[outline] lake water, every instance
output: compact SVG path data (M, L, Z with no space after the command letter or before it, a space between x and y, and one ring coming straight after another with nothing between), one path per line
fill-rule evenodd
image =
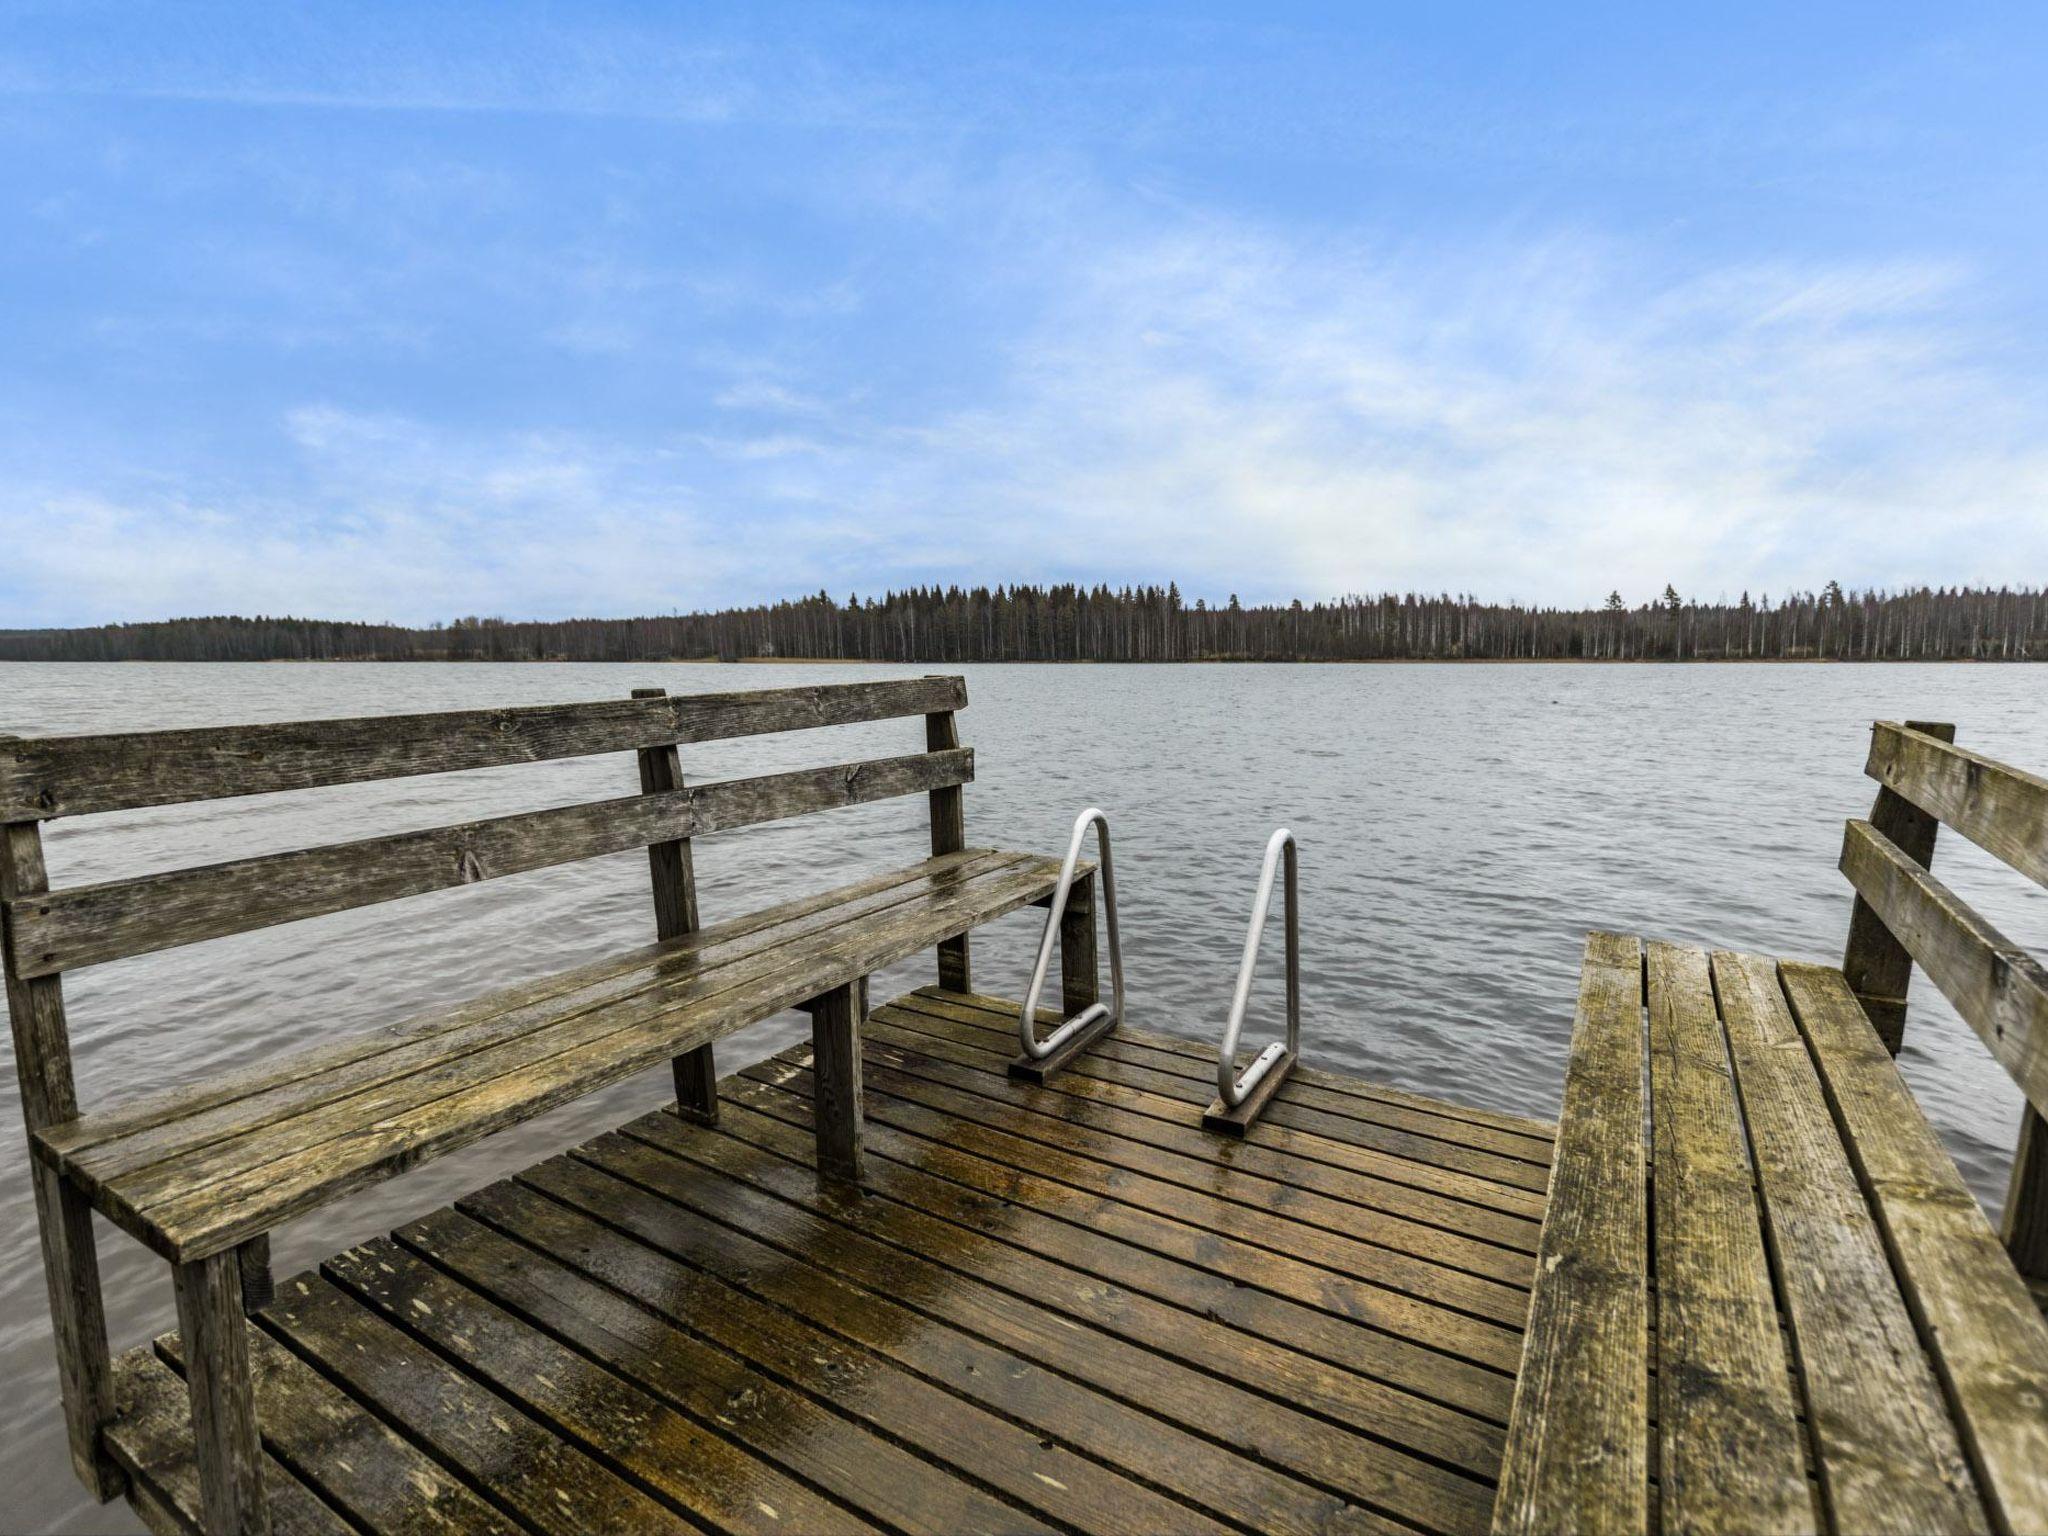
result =
M967 794L969 841L1058 853L1081 806L1103 805L1113 824L1132 1022L1210 1040L1220 1031L1264 841L1283 822L1300 838L1305 1058L1432 1094L1552 1117L1559 1098L1583 933L1601 927L1838 962L1851 900L1836 867L1843 818L1867 813L1873 788L1861 773L1872 718L1951 719L1967 745L2038 770L2048 766L2048 669L1953 666L1277 666L967 667L971 704L960 722L980 775ZM94 968L65 978L81 1094L87 1105L209 1074L647 940L653 931L645 859L636 852ZM43 734L604 699L650 684L681 692L916 675L929 667L542 665L0 665L0 731ZM631 756L616 756L56 822L47 837L55 886L633 792ZM124 1509L91 1506L67 1471L11 1057L0 1073L0 1472L8 1528L137 1530ZM708 921L924 856L928 829L921 797L697 840L700 902ZM651 1106L665 1094L665 1068L318 1213L276 1236L280 1277ZM1902 1065L1978 1193L1995 1212L2022 1101L2008 1079L1942 1000L1918 979ZM902 721L683 749L686 774L711 779L922 748L919 722ZM2048 895L1944 833L1941 874L2024 945L2048 948ZM173 1324L165 1265L104 1226L101 1249L117 1350ZM1027 911L976 936L976 985L1015 997L1023 992L1041 915ZM719 1047L727 1071L798 1039L808 1021L788 1014ZM930 979L929 957L877 980L877 998ZM1265 971L1255 1032L1278 1017L1278 954Z

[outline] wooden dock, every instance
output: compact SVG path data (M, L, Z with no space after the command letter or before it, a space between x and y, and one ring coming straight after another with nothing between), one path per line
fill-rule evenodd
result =
M81 1482L165 1531L506 1532L1371 1532L1394 1536L2048 1532L2048 989L2048 971L1931 873L1942 827L2048 887L2048 780L1956 746L1951 724L1876 722L1866 770L1881 786L1868 819L1847 824L1840 861L1855 896L1840 967L1599 932L1588 939L1557 1127L1312 1070L1292 1050L1299 972L1291 833L1271 839L1226 1039L1234 1040L1280 855L1287 854L1289 1040L1259 1082L1229 1076L1208 1044L1130 1027L1106 823L1085 811L1064 858L967 844L959 677L790 690L182 731L0 741L0 934L71 1458ZM652 880L654 941L204 1082L87 1106L73 1081L62 977L102 961L641 848ZM638 795L51 890L39 828L59 817L597 754L632 753ZM268 1234L284 1222L667 1060L673 1095L621 1128L273 1286ZM707 924L697 913L692 838L901 796L927 802L930 858ZM2026 1095L2001 1231L1988 1222L1895 1065L1918 966ZM922 718L924 751L706 784L687 783L679 748L705 740ZM102 1216L168 1261L181 1328L116 1359L107 1340L93 1223ZM1020 1030L1020 1007L974 990L971 933L1028 905L1047 908L1032 997L1059 947L1059 1005ZM811 1041L721 1080L714 1045L792 1006L811 1012ZM935 954L938 983L871 1009L869 979L917 953ZM1097 917L1109 936L1110 1000L1101 994Z
M1189 1041L1124 1028L1043 1088L1011 1079L1016 1005L927 987L873 1011L864 1029L866 1172L859 1190L817 1176L808 1042L723 1081L717 1129L659 1110L292 1279L248 1323L273 1525L278 1530L729 1531L1482 1532L1491 1514L1548 1181L1551 1127L1299 1068L1244 1141L1202 1133L1198 1117L1214 1086L1214 1055ZM200 1497L179 1347L171 1335L116 1361L120 1415L107 1434L137 1508L160 1530L198 1529Z

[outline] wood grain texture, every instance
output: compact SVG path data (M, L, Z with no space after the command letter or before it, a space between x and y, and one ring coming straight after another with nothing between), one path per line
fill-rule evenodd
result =
M1141 1437L1120 1459L1149 1458L1156 1478L1217 1516L1249 1521L1262 1530L1320 1528L1318 1486L1351 1499L1357 1528L1396 1531L1388 1515L1441 1530L1483 1531L1487 1501L1482 1486L1367 1442L1137 1346L1118 1332L1082 1329L979 1278L960 1258L962 1236L887 1200L847 1199L804 1170L715 1136L701 1136L670 1115L657 1114L627 1128L659 1140L593 1143L587 1153L699 1216L736 1227L874 1294L914 1298L920 1311L972 1338L1064 1378L1085 1396L1115 1395L1145 1408L1146 1420L1125 1430ZM1203 1460L1195 1436L1220 1430L1256 1447L1270 1470L1256 1471L1213 1454Z
M1841 860L1842 871L2002 1064L2036 1110L2048 1109L2048 971L1866 822L1849 822Z
M1644 1180L1642 970L1638 939L1594 932L1587 941L1534 1290L1492 1522L1493 1532L1642 1536L1648 1479L1648 1195Z
M1098 1522L1120 1530L1219 1530L1186 1508L1072 1451L1063 1441L1037 1434L857 1343L865 1323L883 1329L902 1314L857 1307L855 1293L828 1289L806 1315L722 1278L721 1265L729 1256L743 1273L749 1255L764 1253L709 1222L685 1232L686 1219L596 1170L562 1158L536 1169L532 1183L500 1182L461 1203L464 1214L543 1251L675 1329L700 1330L713 1345L789 1381L808 1382L821 1372L833 1385L827 1396L836 1409L906 1445L938 1466L973 1480L1025 1510L1070 1529ZM616 1203L629 1218L625 1232L603 1219ZM940 1531L1004 1528L964 1521ZM926 1518L940 1518L944 1506L934 1503Z
M1903 1042L1912 957L1871 905L1859 893L1854 899L1842 970L1887 1046L1896 1055ZM1871 824L1921 867L1931 867L1940 823L1938 818L1888 784L1881 784L1870 817ZM1955 731L1953 723L1909 722L1906 730L1941 743L1953 742ZM1873 726L1873 765L1887 726L1881 721Z
M2048 780L1952 744L1953 730L1943 737L1937 728L1918 722L1876 722L1866 771L1871 777L2041 885L2048 886Z
M1047 1532L1052 1528L876 1433L858 1418L845 1418L738 1357L664 1320L651 1328L649 1314L634 1301L582 1273L596 1248L631 1264L633 1244L615 1234L601 1235L558 1206L550 1210L529 1193L519 1210L529 1242L519 1242L468 1216L445 1210L394 1234L406 1253L421 1255L481 1298L570 1345L605 1369L795 1476L805 1477L839 1502L894 1530L932 1536L963 1531ZM709 1306L690 1315L717 1331ZM729 1291L711 1305L730 1312L736 1300ZM890 1428L908 1428L914 1416L906 1411ZM672 1307L683 1300L672 1292L663 1299ZM384 1262L401 1264L386 1245ZM743 1328L720 1336L745 1337Z
M1808 1490L1793 1387L1780 1335L1772 1278L1707 957L1697 950L1652 940L1647 949L1658 1366L1660 1515L1665 1530L1743 1533L1811 1531L1817 1518Z
M263 1481L263 1449L259 1438L238 1267L231 1252L177 1266L175 1277L176 1304L185 1360L205 1527L210 1536L261 1536L271 1528Z
M454 1035L467 1030L470 1049L582 1009L623 1000L772 943L780 943L1019 862L1028 856L994 850L974 850L889 871L729 919L667 944L653 944L504 987L472 1000L307 1048L283 1062L269 1061L192 1084L131 1097L40 1133L38 1145L91 1188L182 1150L260 1126L312 1104L413 1071L421 1061L453 1053Z
M254 1394L270 1465L281 1456L323 1500L378 1536L518 1536L519 1527L404 1437L367 1412L334 1383L259 1328L248 1332ZM160 1359L182 1374L188 1367L180 1338L175 1333L159 1336L153 1345ZM283 1525L272 1489L273 1528Z
M647 846L658 941L673 940L700 928L692 845L687 837ZM717 1112L715 1048L707 1044L674 1059L673 1075L679 1110L702 1123L715 1123ZM674 744L639 749L636 756L642 794L664 793L686 787L679 757ZM633 689L633 698L656 698L666 696L662 688Z
M2001 1236L2017 1270L2028 1280L2048 1281L2048 1121L2031 1105L2025 1106L2001 1220Z
M1776 961L1722 952L1712 956L1713 978L1733 1062L1827 1507L1836 1529L1872 1533L1973 1532L1990 1528L1938 1380L1924 1352L1803 1038L1781 991Z
M968 703L963 678L929 678L563 705L113 734L0 740L0 821L20 821L539 761L676 743L699 742L956 710Z
M151 1531L163 1536L196 1536L204 1517L185 1383L156 1351L146 1344L122 1354L115 1367L117 1414L108 1431L109 1452L125 1474L128 1502ZM272 1456L263 1463L265 1490L275 1536L358 1536L355 1528Z
M858 921L820 931L687 979L663 995L575 1014L554 1030L538 1030L425 1068L367 1093L313 1106L239 1139L207 1146L113 1182L95 1194L101 1210L168 1257L187 1258L233 1245L356 1187L391 1175L649 1067L928 948L941 936L959 932L1028 903L1058 880L1052 861L1026 859Z
M124 1474L101 1444L100 1432L114 1412L114 1389L92 1212L82 1191L31 1156L30 1168L69 1451L75 1475L102 1502L120 1492ZM64 1002L59 978L23 978L9 959L5 965L6 995L23 1120L33 1148L36 1133L76 1117L77 1103ZM17 897L37 899L48 886L39 830L33 822L0 825L0 902Z
M1881 1228L1904 1295L1947 1393L1996 1529L2019 1533L2048 1530L2048 1325L1839 971L1784 960L1778 968L1786 996L1809 1046L1844 1143Z
M910 755L703 785L89 885L8 902L8 952L20 975L32 977L635 848L829 809L856 805L972 780L973 754L963 751Z
M858 982L847 982L810 1002L813 1027L812 1062L817 1085L816 1156L819 1173L829 1178L857 1184L862 1177L864 1105L861 1034L865 1004Z
M932 789L929 799L932 855L947 855L965 847L964 792L958 785ZM939 984L965 991L971 984L971 956L968 936L963 934L938 945ZM927 751L937 752L957 749L960 745L956 715L950 710L930 712L925 717Z

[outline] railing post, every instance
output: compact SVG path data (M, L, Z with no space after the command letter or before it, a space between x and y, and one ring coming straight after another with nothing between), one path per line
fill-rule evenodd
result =
M263 1481L263 1455L255 1408L238 1257L234 1249L177 1266L175 1276L177 1310L185 1360L205 1530L212 1536L262 1536L270 1527Z
M666 940L695 931L699 926L691 843L686 838L647 847L659 939ZM702 1124L716 1124L718 1115L717 1074L712 1044L706 1043L672 1059L678 1111L687 1119ZM678 751L674 743L640 749L637 753L642 793L681 789L684 784ZM667 697L665 688L637 688L631 691L635 699Z
M865 977L818 996L805 1005L813 1018L813 1108L819 1173L828 1178L858 1183L863 1169L863 1094L861 1052L861 1029L868 997Z
M1842 969L1847 982L1889 1050L1896 1056L1902 1044L1912 960L1904 945L1885 926L1881 919L1859 894L1855 899ZM1879 788L1869 820L1873 827L1924 868L1931 867L1939 821L1887 786ZM1907 727L1953 744L1954 724L1908 721Z
M2003 1213L2001 1236L2017 1270L2029 1280L2048 1281L2048 1122L2031 1103L2025 1105Z
M964 825L964 796L962 786L955 785L929 792L932 856L959 852L967 846ZM938 944L938 979L941 989L963 992L971 991L971 972L968 935L962 934ZM959 741L955 712L948 710L925 715L927 751L956 750Z
M112 1371L91 1207L83 1194L35 1152L31 1143L27 1158L34 1190L63 1406L74 1472L102 1503L121 1492L126 1480L101 1443L101 1430L113 1415ZM19 978L11 933L0 935L8 1006L25 1130L30 1133L76 1118L78 1110L60 977ZM49 889L38 824L32 821L0 825L0 899L37 895Z

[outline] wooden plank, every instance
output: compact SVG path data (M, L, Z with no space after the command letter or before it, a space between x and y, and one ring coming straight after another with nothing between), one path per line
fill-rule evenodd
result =
M1120 1530L1227 1530L1204 1506L1229 1458L1110 1398L1095 1394L1030 1360L912 1308L915 1293L881 1294L784 1252L757 1234L702 1215L605 1168L597 1159L616 1153L629 1169L639 1160L663 1174L682 1165L655 1149L623 1138L601 1138L567 1158L526 1171L520 1181L593 1215L656 1250L836 1337L951 1392L965 1414L985 1410L1037 1434L1047 1451L1060 1450L1098 1461L1113 1477L1097 1479L1103 1512L1078 1524L1101 1523ZM1121 1478L1144 1484L1142 1500L1115 1487ZM828 1373L842 1355L835 1351L823 1355ZM1284 1503L1275 1512L1295 1526Z
M1042 1116L1027 1125L1025 1113L900 1072L876 1059L868 1062L869 1117L907 1124L914 1118L895 1109L896 1100L944 1118L952 1144L1025 1167L1037 1167L1081 1186L1356 1277L1514 1329L1520 1329L1529 1303L1522 1285L1414 1255L1403 1244L1430 1246L1428 1236L1306 1195L1287 1198L1272 1184L1226 1184L1223 1171L1210 1163L1206 1188L1191 1160L1173 1159ZM1527 1260L1503 1253L1503 1264L1522 1272ZM1323 1220L1313 1227L1295 1214L1312 1212ZM1464 1257L1480 1245L1463 1245Z
M1648 1199L1644 1181L1642 963L1637 939L1595 932L1587 940L1537 1272L1492 1523L1493 1532L1643 1536L1648 1476Z
M956 710L967 706L964 678L926 678L577 704L0 741L0 821L20 821L539 761L676 743L699 742Z
M1536 1145L1531 1152L1547 1165L1549 1144L1555 1139L1556 1124L1528 1117L1414 1093L1353 1075L1319 1069L1304 1063L1298 1070L1298 1081L1371 1106L1392 1107L1438 1120L1448 1119L1503 1132ZM1119 1035L1119 1045L1105 1047L1105 1054L1123 1056L1119 1046L1135 1051L1188 1058L1213 1070L1215 1048L1193 1039L1147 1030L1132 1030ZM976 993L960 994L923 986L895 1002L902 1007L926 1001L968 1008L1006 1018L1013 1033L1019 1002Z
M1034 1358L1197 1431L1203 1429L1199 1404L1208 1403L1209 1423L1258 1446L1266 1460L1396 1517L1436 1530L1484 1529L1491 1468L1447 1472L1392 1444L1383 1425L1374 1440L1357 1434L1358 1408L1332 1372L1298 1372L1318 1379L1308 1390L1351 1422L1339 1428L1307 1414L1299 1395L1274 1391L1258 1367L1273 1356L1226 1332L1210 1336L1203 1321L1137 1297L1104 1297L1086 1276L969 1233L907 1205L885 1199L843 1200L822 1187L806 1160L791 1160L727 1138L699 1135L672 1116L656 1113L628 1128L731 1185L693 1174L681 1198L735 1200L764 1215L779 1198L834 1226L796 1221L787 1230L812 1234L800 1251L814 1257L828 1255L834 1271L875 1288L900 1269L908 1294L947 1297L935 1303L941 1314L997 1342L1037 1335ZM1023 1314L1010 1323L1013 1335L992 1335L981 1325L991 1309ZM1469 1462L1481 1459L1481 1446L1470 1442L1450 1448Z
M1099 1250L1109 1244L1097 1235L1001 1209L947 1185L943 1180L878 1156L871 1160L867 1188L919 1213L999 1239L973 1252L974 1277L1077 1320L1115 1329L1135 1342L1377 1439L1444 1461L1489 1481L1498 1469L1501 1435L1496 1425L1258 1336L1199 1307L1188 1308L1152 1294L1162 1288L1172 1299L1187 1295L1185 1267L1154 1259L1154 1284L1136 1293L1106 1289ZM760 1088L762 1102L729 1105L728 1134L801 1167L808 1161L809 1101ZM886 1212L873 1230L897 1230ZM893 1144L900 1148L909 1140L898 1133Z
M599 1283L673 1329L686 1328L751 1366L800 1386L841 1415L901 1442L950 1473L979 1482L1018 1506L1071 1529L1094 1523L1130 1530L1220 1529L1187 1507L1070 1450L1063 1440L1035 1432L855 1342L869 1323L883 1330L897 1317L851 1288L826 1288L817 1295L811 1316L801 1316L718 1277L722 1257L744 1266L749 1254L770 1255L712 1223L688 1224L681 1213L591 1167L561 1158L528 1173L549 1191L502 1182L463 1200L462 1211ZM939 1521L945 1506L936 1503L925 1518ZM952 1529L979 1528L965 1519Z
M699 1529L651 1492L618 1475L552 1425L541 1422L433 1350L427 1349L327 1280L310 1272L285 1281L264 1323L357 1401L410 1434L430 1455L525 1526L548 1536L687 1536Z
M1214 1149L1188 1120L1183 1105L1160 1096L1071 1074L1045 1090L1012 1089L1000 1078L1005 1058L965 1043L898 1027L907 1014L892 1004L872 1014L865 1033L872 1049L887 1047L890 1064L907 1073L972 1088L978 1083L990 1097L1005 1097L1039 1113L1215 1163ZM1282 1128L1269 1137L1254 1135L1229 1160L1230 1170L1321 1195L1534 1257L1540 1221L1411 1187L1406 1183L1377 1176L1378 1164L1346 1147ZM986 1075L982 1080L948 1070L955 1066ZM1362 1219L1353 1213L1346 1225Z
M955 852L965 847L964 792L958 785L932 789L929 800L932 855L937 856ZM963 934L944 941L938 947L938 973L940 985L965 990L971 985L971 961L968 935ZM926 750L933 752L956 750L960 745L956 716L951 709L926 713Z
M736 1439L752 1453L812 1482L832 1498L897 1531L943 1536L958 1531L1046 1531L1052 1528L982 1491L952 1469L936 1466L743 1361L673 1325L651 1325L648 1312L616 1291L583 1276L551 1244L541 1252L467 1216L445 1209L394 1234L399 1241L475 1291L703 1425ZM629 1240L594 1227L580 1230L575 1246L628 1244Z
M1837 1529L1871 1533L1970 1532L1990 1529L1939 1384L1924 1353L1802 1037L1789 1012L1773 960L1721 952L1712 956L1712 969L1793 1344L1827 1507Z
M1058 937L1061 967L1062 1004L1066 1017L1073 1017L1097 1002L1101 996L1096 934L1096 895L1100 874L1091 871L1077 875L1069 890L1069 900L1060 920Z
M1410 1298L1281 1256L954 1146L876 1118L869 1124L870 1149L918 1173L927 1206L935 1180L981 1211L1003 1216L1005 1237L1055 1258L1082 1262L1113 1284L1152 1294L1403 1388L1504 1424L1520 1337L1512 1332L1417 1304ZM791 1072L786 1082L728 1081L728 1103L799 1128L809 1124L801 1073ZM743 1116L733 1133L761 1141L756 1122ZM1462 1344L1486 1366L1455 1353Z
M1465 1198L1540 1217L1549 1170L1548 1159L1540 1164L1494 1151L1484 1127L1473 1127L1473 1145L1454 1139L1456 1122L1437 1121L1428 1131L1406 1130L1407 1112L1394 1112L1401 1125L1384 1125L1377 1119L1354 1119L1355 1101L1338 1109L1323 1108L1336 1098L1303 1082L1305 1068L1294 1073L1286 1092L1261 1121L1261 1129L1281 1126L1404 1162L1424 1186L1436 1179ZM1205 1071L1179 1060L1170 1068L1126 1062L1122 1047L1131 1043L1122 1028L1074 1063L1073 1072L1046 1085L1066 1093L1070 1078L1090 1078L1174 1099L1197 1112L1213 1094L1215 1057L1212 1050ZM955 1011L915 996L890 1005L952 1024ZM1015 1029L998 1029L985 1020L983 1038L998 1039L1005 1051L1011 1050ZM956 1038L966 1037L937 1023L928 1027Z
M205 1529L220 1536L260 1536L271 1529L262 1472L263 1452L258 1433L237 1264L230 1252L178 1266L175 1275L177 1314L187 1362L187 1382L195 1440Z
M601 1137L576 1153L707 1219L744 1231L807 1268L806 1290L833 1276L880 1296L915 1298L918 1312L959 1331L955 1348L975 1340L1010 1357L978 1367L1019 1371L1027 1361L1061 1379L1075 1414L1113 1415L1130 1442L1119 1455L1122 1465L1146 1465L1154 1482L1170 1486L1214 1515L1271 1530L1320 1530L1329 1517L1331 1492L1354 1501L1349 1521L1359 1530L1405 1531L1384 1514L1393 1506L1432 1512L1422 1522L1444 1532L1484 1528L1484 1485L1440 1474L1432 1478L1410 1459L1375 1458L1354 1436L1340 1435L1097 1330L1082 1330L917 1254L882 1242L840 1221L863 1222L885 1202L836 1198L780 1159L747 1159L768 1175L775 1164L800 1176L780 1199L681 1155L681 1151L742 1150L729 1138L687 1128L672 1115L649 1116L684 1137L683 1148ZM1229 1458L1204 1436L1226 1426L1232 1436L1258 1446L1263 1464Z
M327 1502L379 1536L436 1536L440 1533L462 1533L466 1536L515 1536L521 1528L288 1349L258 1328L248 1334L258 1416L268 1456L286 1464ZM182 1344L176 1334L164 1334L154 1342L157 1354L175 1370L184 1371Z
M322 1266L322 1274L418 1340L460 1363L465 1371L542 1420L570 1442L699 1523L734 1536L778 1536L787 1532L875 1532L875 1526L704 1424L498 1306L384 1237L339 1254Z
M2001 1237L2016 1268L2028 1280L2048 1281L2048 1121L2030 1104L2024 1107L2001 1223Z
M601 1014L554 1039L512 1041L394 1085L385 1101L372 1095L325 1106L242 1145L215 1147L107 1190L105 1200L138 1236L176 1257L218 1251L343 1193L644 1070L684 1049L718 1038L816 995L846 978L866 975L930 946L936 934L957 932L1026 904L1056 877L1048 863L1025 863L967 883L872 922L849 925L715 973L713 995L685 998L623 1026Z
M104 1502L122 1489L123 1475L101 1446L100 1433L114 1409L112 1370L91 1210L80 1190L46 1166L32 1160L31 1175L68 1446L74 1473L94 1496ZM58 977L26 978L15 967L10 952L4 963L5 990L24 1126L33 1144L36 1133L76 1117L78 1108L64 1002ZM31 822L0 825L0 901L38 897L49 888L39 829Z
M818 1099L816 1122L816 1158L819 1171L825 1177L858 1184L861 1178L864 1105L861 1032L864 1008L858 982L849 982L821 995L809 1005L813 1023L813 1057Z
M1988 1047L2037 1110L2048 1110L2048 971L1866 822L1848 823L1840 868Z
M1526 1289L1533 1273L1533 1257L1468 1232L1447 1209L1433 1212L1440 1220L1420 1221L1386 1212L1372 1202L1379 1192L1333 1170L1317 1170L1250 1144L1223 1163L1202 1130L1185 1120L1177 1125L1148 1119L1089 1100L1054 1100L1046 1090L1017 1086L985 1067L964 1067L903 1047L901 1033L887 1026L885 1009L868 1028L871 1070L887 1075L889 1097L935 1106L966 1121L1080 1153L1110 1165L1160 1179L1350 1237L1356 1237ZM779 1067L749 1070L756 1080L783 1080ZM935 1097L907 1085L914 1082L959 1092Z
M1653 940L1647 948L1654 1208L1661 1517L1667 1529L1749 1532L1812 1530L1815 1522L1793 1389L1780 1333L1772 1279L1707 957L1698 951Z
M2043 886L2048 886L2048 779L1953 745L1953 730L1916 722L1876 722L1866 772L1899 795Z
M9 951L21 975L38 976L634 848L829 809L856 805L972 780L972 751L873 760L722 782L105 882L8 901Z
M1485 1165L1540 1197L1547 1181L1552 1140L1548 1130L1540 1137L1454 1113L1458 1107L1415 1095L1365 1096L1330 1086L1344 1080L1305 1065L1298 1066L1283 1105L1308 1111L1324 1126L1338 1120L1359 1123L1352 1137L1398 1133L1419 1153L1436 1146L1460 1157L1475 1153L1488 1160ZM1124 1028L1102 1042L1076 1070L1082 1076L1100 1076L1124 1066L1197 1108L1213 1095L1216 1058L1213 1042L1207 1049L1169 1036ZM995 1032L1007 1042L1016 1038L1017 1003L997 1008L978 999L971 1005L921 988L891 1005L914 1013ZM1041 1025L1057 1025L1058 1016L1042 1008ZM1180 1080L1177 1089L1164 1086L1171 1078ZM1127 1073L1117 1080L1137 1081Z
M669 941L700 928L691 841L685 838L647 846L658 940ZM679 1111L704 1123L715 1123L718 1099L714 1047L707 1044L674 1059L673 1074ZM673 743L639 750L636 756L642 794L664 793L686 787L679 756ZM665 689L642 688L631 691L635 699L665 697Z
M694 975L744 959L760 951L1028 861L1024 854L973 851L904 868L712 926L665 945L658 944L504 988L474 1000L291 1054L287 1059L113 1106L42 1133L41 1145L90 1190L184 1152L276 1122L289 1115L600 1006L621 1006Z
M1901 1288L1943 1384L1997 1529L2008 1532L2048 1531L2048 1329L2024 1284L1839 971L1786 961L1778 968L1785 993L1808 1043L1848 1152L1882 1229Z
M1860 894L1854 900L1842 971L1894 1055L1902 1046L1912 963L1910 953ZM1870 822L1920 866L1931 867L1940 821L1890 785L1882 783L1871 812ZM1953 723L1908 722L1907 730L1948 744L1954 741ZM1879 742L1888 727L1881 721L1873 726L1872 765L1877 762ZM1882 777L1873 766L1869 770L1874 777Z
M151 1530L167 1536L196 1536L204 1519L185 1383L146 1345L124 1353L114 1366L116 1414L106 1430L110 1458L122 1472L130 1504ZM353 1536L354 1528L273 1457L265 1457L262 1470L275 1536Z

